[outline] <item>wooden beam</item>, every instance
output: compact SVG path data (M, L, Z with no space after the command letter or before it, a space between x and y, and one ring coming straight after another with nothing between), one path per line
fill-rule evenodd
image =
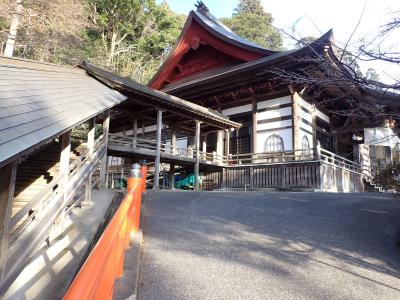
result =
M196 120L196 131L195 140L196 154L195 158L196 160L195 164L194 177L195 175L194 182L194 190L197 191L199 190L199 171L200 151L200 128L201 122L200 122Z
M7 270L7 260L9 245L9 237L11 228L9 228L9 223L11 218L14 195L16 175L17 169L17 161L15 161L1 168L0 169L0 280L4 278Z
M252 103L252 132L251 147L251 151L252 153L256 153L257 151L257 103L256 99L253 98Z
M110 116L108 111L107 115L103 123L103 144L105 144L106 148L106 152L105 152L100 164L100 179L99 177L100 182L100 186L107 188L108 188L108 157L107 152L108 138L110 123Z
M153 189L155 190L159 190L159 186L160 166L160 162L161 144L162 124L162 115L163 111L158 109L157 114L157 134L156 143L157 141L156 148L155 167L154 182Z

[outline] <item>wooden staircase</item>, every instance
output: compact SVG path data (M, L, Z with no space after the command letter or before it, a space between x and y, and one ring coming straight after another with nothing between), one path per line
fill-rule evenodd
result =
M53 141L29 157L24 161L18 165L15 185L14 200L12 210L12 217L16 214L26 205L56 177L59 173L59 168L60 152L61 146L59 142L55 142ZM82 144L80 145L72 145L72 149L70 157L70 162L74 161L87 148ZM23 220L21 220L17 226L25 222L34 209L34 207Z
M365 191L366 192L372 192L379 193L383 193L383 188L375 184L371 181L367 179L364 179Z

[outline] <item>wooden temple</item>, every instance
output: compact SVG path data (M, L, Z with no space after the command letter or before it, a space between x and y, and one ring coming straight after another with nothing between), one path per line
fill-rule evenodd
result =
M286 51L272 51L238 36L213 16L203 2L198 2L196 10L191 11L178 40L164 63L149 83L150 87L217 111L235 121L242 124L241 128L230 131L204 132L201 137L204 151L235 157L235 163L256 163L257 154L266 153L283 154L289 152L299 161L299 155L315 154L317 147L346 159L369 167L369 153L366 157L362 141L363 130L367 127L379 127L384 123L389 113L397 115L399 108L396 103L399 99L398 95L367 89L362 83L357 84L350 68L340 62L333 35L333 30L329 31L310 44L298 49ZM283 159L275 158L267 160L258 159L258 163L290 161ZM193 138L188 136L181 142L188 148L192 144ZM361 136L361 140L355 140L353 136Z

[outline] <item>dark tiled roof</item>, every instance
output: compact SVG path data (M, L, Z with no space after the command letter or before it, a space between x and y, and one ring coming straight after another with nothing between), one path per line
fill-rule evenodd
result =
M255 69L270 66L280 61L290 59L306 53L313 53L313 52L321 54L325 46L329 43L333 43L333 31L329 29L329 31L309 45L302 48L285 51L276 52L268 56L231 66L227 66L220 68L212 69L202 73L197 74L187 77L182 80L174 82L165 86L162 90L168 93L173 93L177 91L213 80L227 76L232 76L241 72L246 72Z
M85 71L80 69L64 67L16 59L0 58L0 165L9 159L37 145L58 135L68 129L124 101L126 97L102 84L88 75Z
M191 11L189 16L193 17L201 26L214 35L224 40L229 43L233 44L239 47L251 50L261 54L269 55L277 52L278 51L273 51L263 47L254 42L253 42L241 37L229 29L229 28L219 21L212 15L209 12L205 13L201 13L197 11Z

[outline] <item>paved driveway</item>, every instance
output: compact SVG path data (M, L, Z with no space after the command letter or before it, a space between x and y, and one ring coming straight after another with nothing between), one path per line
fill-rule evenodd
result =
M139 288L139 299L351 299L400 299L400 200L387 196L372 194L285 193L173 192L150 193L146 216Z

